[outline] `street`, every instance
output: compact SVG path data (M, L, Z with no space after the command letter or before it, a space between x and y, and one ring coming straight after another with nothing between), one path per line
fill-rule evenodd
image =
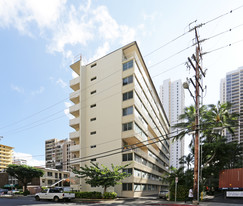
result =
M186 204L183 202L172 202L159 199L154 197L140 198L120 198L116 200L106 200L98 201L94 200L91 201L87 200L87 201L76 199L71 202L60 202L56 203L52 201L44 200L39 201L35 201L34 197L28 196L26 197L19 197L7 198L1 197L0 200L0 206L33 206L40 205L57 206L70 205L68 206L81 205L113 205L117 206L130 205L153 205L174 206L181 205L188 206L192 204ZM200 202L200 205L205 206L236 206L243 205L243 199L241 198L226 199L226 200L221 197L217 197L203 202Z

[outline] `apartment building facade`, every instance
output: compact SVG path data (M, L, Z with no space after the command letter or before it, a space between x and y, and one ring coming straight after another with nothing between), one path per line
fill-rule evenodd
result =
M0 144L0 171L2 171L6 169L9 164L12 164L13 158L13 150L14 148L9 146Z
M68 139L59 140L54 138L55 139L50 139L45 141L45 156L46 168L49 168L63 170L69 170L70 154L70 149L71 141Z
M169 119L171 127L175 124L180 122L178 120L179 115L183 114L185 105L185 96L184 91L181 80L172 81L169 79L163 81L163 83L160 87L160 97L166 113ZM177 133L176 129L171 128L170 131L171 135L169 136L171 137L170 142L170 166L172 166L178 169L179 167L184 166L179 163L179 159L184 156L185 152L185 140L184 138L180 140L173 141L173 136L177 134Z
M234 113L242 114L243 110L243 67L239 67L238 69L227 73L225 78L221 80L220 91L220 101L223 102L230 102L232 105L231 112L236 112ZM239 121L239 127L235 128L235 135L233 136L226 132L227 137L228 141L238 142L236 143L241 144L243 143L243 127L240 122L243 122L243 116L241 115L240 114Z
M27 160L23 159L16 159L14 156L13 163L13 164L20 165L27 165Z
M71 156L70 164L77 169L81 166L90 165L90 161L104 165L110 168L112 163L115 165L129 165L125 171L131 174L131 176L123 180L121 185L115 186L114 190L119 196L130 197L136 197L146 195L158 194L158 191L168 186L161 181L161 175L168 170L169 162L169 142L166 137L169 132L169 123L153 83L136 42L133 42L87 65L82 65L81 59L70 66L72 70L79 76L70 81L70 87L74 90L70 95L70 100L75 104L68 109L74 118L70 120L70 126L75 130L69 134L72 144L70 148ZM102 188L94 188L86 184L83 178L79 183L71 186L74 190L89 191L103 191Z

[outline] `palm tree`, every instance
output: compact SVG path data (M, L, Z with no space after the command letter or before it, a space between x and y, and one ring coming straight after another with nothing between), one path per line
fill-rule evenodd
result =
M187 166L187 170L189 170L192 162L193 162L194 158L192 153L189 153L187 156L185 155L180 158L179 161L180 164L186 164Z
M226 158L226 153L232 153L232 148L236 148L237 152L237 156L239 157L238 150L235 145L230 146L231 143L227 143L227 140L223 133L214 133L214 128L219 128L227 130L230 134L234 135L234 129L237 127L239 114L233 113L230 110L232 105L229 103L223 103L223 105L219 102L215 105L211 104L206 106L202 106L199 111L200 113L199 130L200 128L200 138L202 145L202 159L203 171L205 171L204 175L207 179L206 175L212 174L212 170L216 174L220 170L227 167L233 163L233 161L238 162L231 158ZM195 125L195 119L196 111L193 105L189 107L185 108L185 113L179 116L179 121L183 121L176 124L172 127L181 131L173 138L175 139L180 139L189 134L197 128L197 125ZM193 144L194 136L192 142L190 146L193 152Z

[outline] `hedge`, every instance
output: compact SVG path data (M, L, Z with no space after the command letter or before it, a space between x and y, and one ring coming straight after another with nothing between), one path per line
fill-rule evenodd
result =
M117 197L117 193L113 192L105 192L102 197L102 193L101 192L97 192L93 191L94 192L74 192L75 194L75 198L91 199L113 199ZM64 192L67 193L74 193L72 192Z

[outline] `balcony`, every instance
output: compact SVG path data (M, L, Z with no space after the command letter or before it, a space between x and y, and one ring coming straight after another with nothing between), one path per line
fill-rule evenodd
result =
M76 62L70 66L72 70L78 74L79 76L80 74L80 65L81 67L80 62L82 61L78 61Z
M141 147L142 150L147 150L147 145L146 147L147 142L142 139L141 135L138 134L133 131L126 131L128 132L123 132L122 138L126 143L128 145L135 145L135 147Z
M79 103L75 105L71 105L73 106L69 107L69 110L70 114L71 114L75 117L79 117L79 109L81 108L81 104Z
M76 145L71 145L70 148L70 152L79 152L80 150L80 145L78 144Z
M72 92L69 97L69 98L74 104L78 104L80 102L79 99L80 94L80 90L79 90Z
M79 90L80 88L80 77L81 76L77 77L74 79L70 80L70 87L75 91Z
M73 132L69 134L69 138L72 140L79 138L80 134L79 131L74 131L76 132Z
M76 117L79 117L80 116L80 112L79 114L81 107L81 103L77 103L79 104L73 105L70 107L69 106L69 110L70 114L71 114Z
M69 121L69 125L77 131L79 130L79 125L80 119L78 118L73 118L75 119L70 119Z

